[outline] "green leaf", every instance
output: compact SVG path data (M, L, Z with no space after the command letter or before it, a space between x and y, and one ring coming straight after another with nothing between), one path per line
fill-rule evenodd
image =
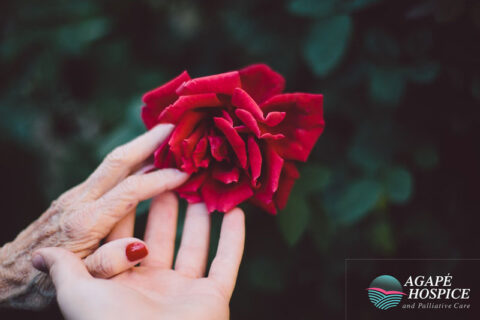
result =
M348 46L349 40L351 36L353 25L350 16L337 16L326 20L319 21L313 25L307 38L303 51L304 57L316 75L320 77L324 77L331 73L335 67L339 64L343 57Z
M380 0L351 0L347 1L333 0L293 0L288 3L288 10L295 15L311 17L318 17L320 18L327 17L339 14L344 14L359 10L364 8L375 3L380 2Z
M298 243L308 226L310 215L310 210L306 200L305 196L298 191L300 189L297 184L296 188L294 187L290 196L286 207L278 214L277 221L280 230L286 242L289 246L293 246Z
M384 255L393 254L396 246L395 244L395 240L392 234L392 229L390 224L384 221L381 221L373 225L372 229L370 233L370 240L372 243L373 247L380 251Z
M300 171L301 172L299 181L296 184L303 192L306 195L313 192L318 192L324 189L328 183L330 179L331 174L328 168L318 165L314 164L305 165Z
M359 125L358 130L354 136L352 144L348 151L348 156L351 162L359 166L367 172L371 172L373 173L385 164L391 161L393 153L397 145L398 138L395 129L390 122L383 120L385 119L375 120L369 119Z
M106 35L110 28L110 24L107 18L96 18L65 26L59 29L57 37L58 46L70 53L78 53L92 42Z
M404 77L402 73L398 71L378 68L374 68L370 76L370 87L369 85L371 99L378 103L390 106L394 106L398 105L404 93L405 89L405 81Z
M349 184L334 190L325 196L325 208L328 215L335 221L342 224L352 224L358 221L374 208L380 196L381 188L380 184L374 180L366 179L362 179L347 183Z
M17 102L6 99L8 100L0 100L0 129L9 136L9 138L27 146L29 146L35 143L35 130L36 124L40 119L44 119L45 115L40 110L42 109L35 109L28 105L22 105L14 107Z
M390 199L393 203L401 204L406 202L409 200L412 193L413 184L413 180L411 174L406 169L399 167L394 167L387 172L386 183L386 190L388 195Z
M336 10L336 0L325 0L321 1L315 0L293 0L288 4L288 8L291 13L302 16L310 16L325 17L333 14Z

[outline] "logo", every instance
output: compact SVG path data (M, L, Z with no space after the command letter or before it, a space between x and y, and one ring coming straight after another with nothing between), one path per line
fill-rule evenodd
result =
M370 300L374 305L376 307L380 309L385 310L395 307L401 302L403 295L407 294L403 293L401 283L395 278L389 275L381 275L373 280L370 285L366 290L368 291L368 296Z

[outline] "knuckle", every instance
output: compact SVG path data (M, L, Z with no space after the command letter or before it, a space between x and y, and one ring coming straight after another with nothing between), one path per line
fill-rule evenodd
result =
M130 176L126 178L122 184L123 187L125 192L132 193L133 193L140 189L142 184L140 178L137 176Z
M89 230L88 226L85 222L84 215L80 210L79 212L75 212L69 215L62 220L60 224L61 229L66 236L68 238L72 239L76 239L86 234L88 234Z
M71 196L71 192L70 194L68 190L67 192L63 194L56 200L52 202L51 207L54 208L59 211L62 211L69 206L72 201Z
M49 205L49 210L53 211L58 213L63 211L63 209L65 202L62 195L57 199L51 202L50 207Z
M104 253L98 253L98 254L94 256L92 260L93 260L90 269L91 274L96 277L107 278L113 275L114 275L115 269L113 265L107 258Z
M189 278L198 278L203 276L204 274L204 272L203 272L197 268L187 265L182 265L182 266L179 271L180 271L181 274Z

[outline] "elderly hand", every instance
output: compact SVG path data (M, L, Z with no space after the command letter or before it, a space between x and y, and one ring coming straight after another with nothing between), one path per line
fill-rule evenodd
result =
M59 248L43 248L34 253L33 262L36 267L50 274L57 290L57 298L61 311L67 319L83 320L108 319L167 319L184 320L189 319L202 320L229 319L229 303L234 287L243 252L245 232L244 213L239 209L234 209L224 215L217 252L209 271L208 277L204 277L206 268L209 244L210 220L206 207L201 203L188 206L180 247L173 267L178 204L177 199L172 193L166 193L156 197L152 203L145 234L145 240L150 252L140 265L108 280L92 278L81 260L70 252ZM117 240L99 248L95 254L104 261L117 261L125 256L122 246L118 246L119 250L105 247L122 240Z
M175 169L165 169L144 174L146 168L142 166L157 148L171 133L173 126L169 124L159 125L143 135L111 152L102 163L87 180L60 196L40 218L19 234L14 241L5 245L0 251L0 304L23 308L36 309L43 307L51 300L55 293L48 276L35 270L31 263L31 253L38 248L53 246L64 248L75 254L77 258L84 258L97 249L100 241L107 236L107 241L132 236L136 203L177 187L187 180L188 175ZM88 263L89 271L95 274L105 273L102 264ZM125 242L119 244L119 246L126 246Z

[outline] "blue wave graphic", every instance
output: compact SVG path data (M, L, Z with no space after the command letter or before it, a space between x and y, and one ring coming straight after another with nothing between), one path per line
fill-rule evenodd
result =
M400 303L402 299L402 295L397 293L385 294L381 292L374 290L368 290L368 295L370 300L374 305L376 307L383 310L387 310L388 309L396 306Z

